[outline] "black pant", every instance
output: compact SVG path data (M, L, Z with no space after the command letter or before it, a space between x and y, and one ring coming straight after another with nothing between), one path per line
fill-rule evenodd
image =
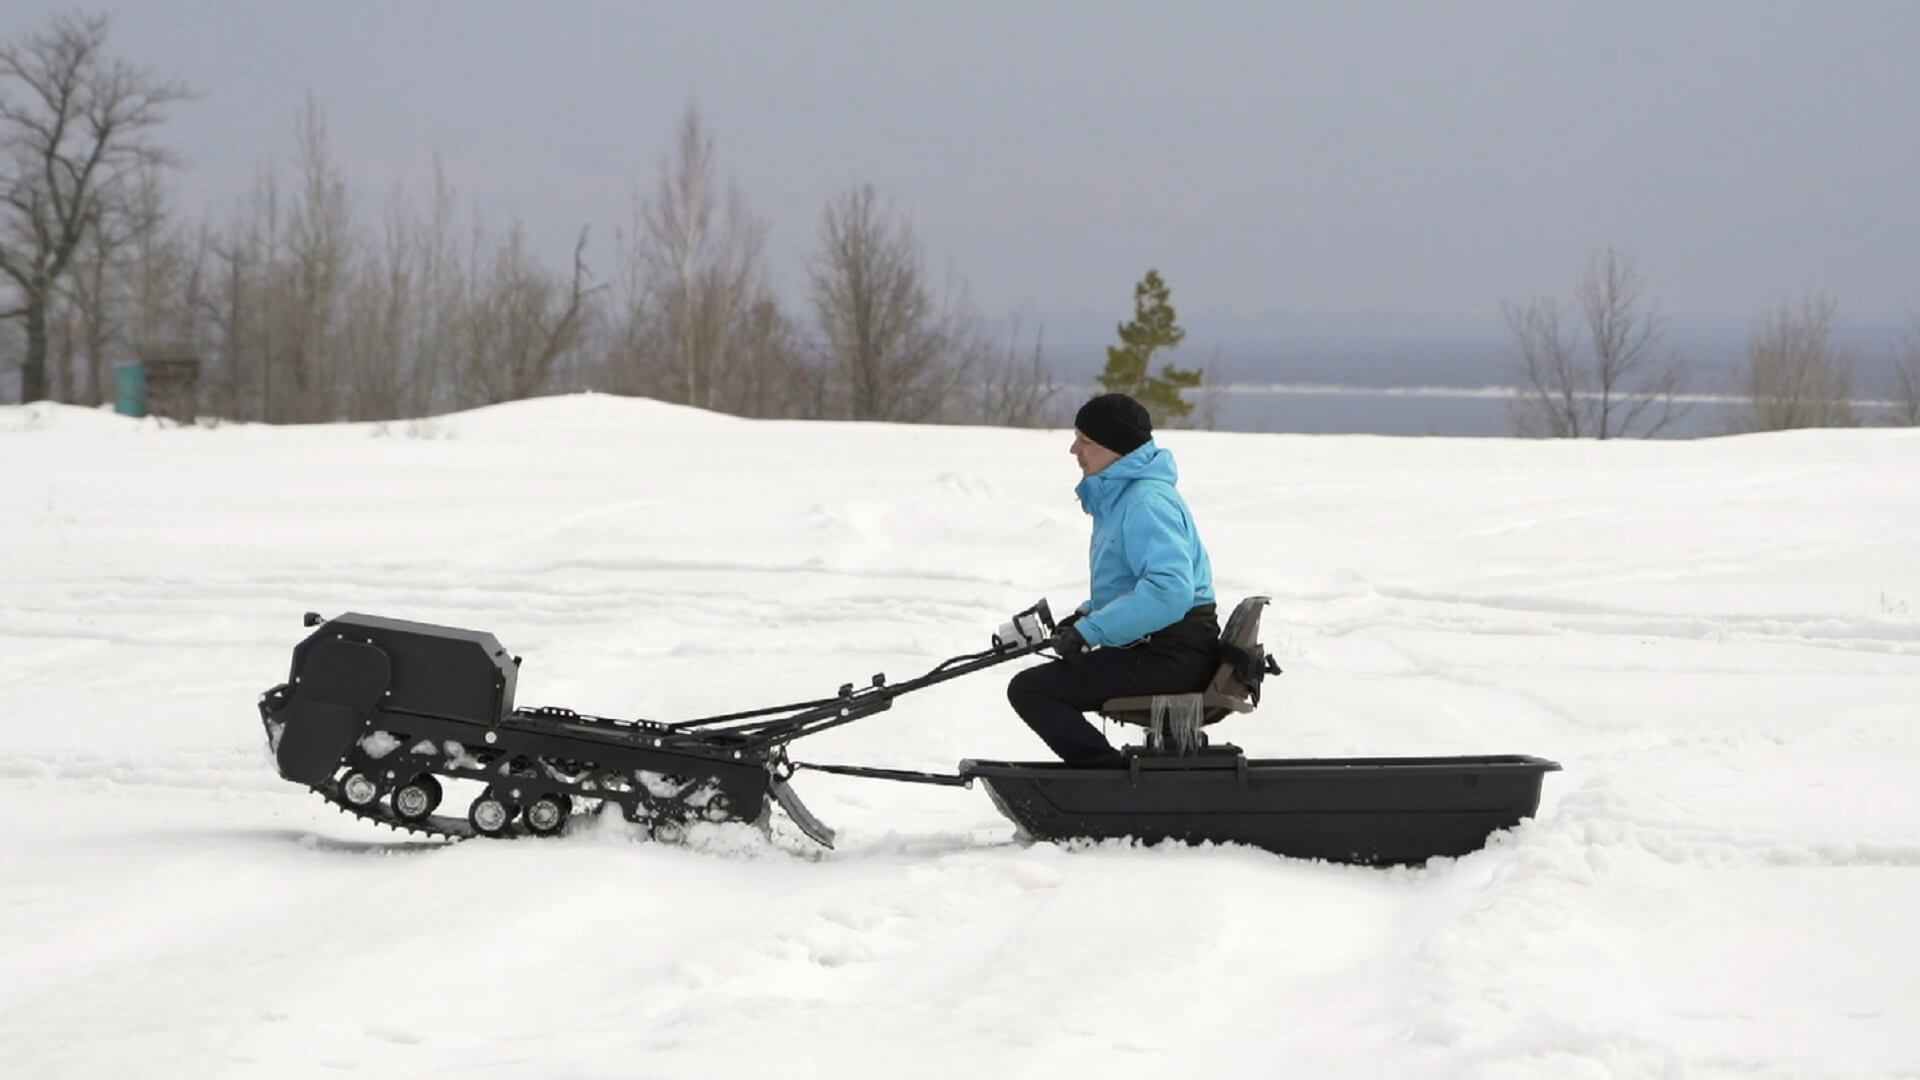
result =
M1194 692L1205 688L1218 667L1218 626L1214 604L1192 608L1182 620L1127 647L1094 649L1074 658L1053 661L1020 671L1009 682L1007 696L1014 710L1062 761L1081 768L1117 766L1125 759L1082 713L1096 710L1105 700L1136 695Z

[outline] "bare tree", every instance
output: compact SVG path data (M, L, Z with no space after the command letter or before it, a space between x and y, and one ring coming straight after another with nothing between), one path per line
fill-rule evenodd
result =
M739 355L743 358L731 383L728 410L744 416L766 418L818 416L824 409L823 386L806 365L805 348L800 331L769 289L759 290L734 331Z
M1000 426L1021 427L1060 426L1066 419L1055 400L1062 388L1054 378L1044 350L1044 332L1037 329L1030 347L1022 347L1022 319L1016 316L1010 323L1004 345L997 342L976 318L963 334L964 347L971 355L963 364L976 375L969 383L976 391L971 402L962 397L947 412L946 419Z
M610 384L617 389L710 409L748 415L782 415L795 411L784 392L792 385L793 335L773 296L765 261L766 222L752 211L737 186L727 185L723 196L713 161L713 142L694 107L684 111L673 152L661 161L657 185L650 199L635 195L632 227L618 240L620 303L614 312L605 354Z
M123 197L127 179L143 167L169 162L169 155L145 138L164 119L164 107L188 96L186 90L105 55L108 23L105 18L60 16L48 28L0 46L0 273L14 285L18 297L0 303L0 319L23 319L26 329L21 384L23 401L43 399L47 390L47 318L56 288L90 230L97 229L111 204Z
M613 286L619 290L601 342L603 384L612 392L671 400L674 390L667 363L660 356L660 344L665 335L653 303L653 295L646 268L645 229L645 202L637 196L633 199L631 230L617 230L615 243L617 264Z
M47 318L47 386L44 400L66 402L72 400L77 371L82 367L90 329L85 313L75 298L72 279L79 276L70 272L62 287L56 290Z
M98 404L102 399L109 353L119 342L122 331L120 281L113 262L126 241L120 215L106 211L94 226L87 230L56 290L65 302L56 306L54 339L50 344L47 396L52 400Z
M285 201L278 169L270 164L257 171L248 217L236 222L227 242L229 252L225 302L227 335L223 355L242 415L271 422L284 415L283 400L289 396L281 370L288 365L281 359L283 313L288 305L283 277L287 240Z
M600 287L588 287L584 253L587 233L583 229L576 244L570 283L540 267L528 249L523 228L517 221L497 249L486 274L473 277L477 290L468 313L468 401L477 405L523 399L545 391L564 357L579 345L588 315L588 300Z
M208 407L215 416L242 417L244 390L236 347L242 335L247 310L243 302L250 271L247 248L237 235L241 231L230 222L223 227L204 225L199 246L208 265L206 288L195 296L196 317L204 328L204 343L211 353L210 362L203 371L202 386L208 397Z
M339 380L345 393L344 414L362 420L425 416L461 404L459 381L469 372L467 349L473 339L477 280L484 285L491 273L485 233L476 219L471 236L471 266L464 259L453 227L458 198L438 161L424 214L417 213L403 190L396 189L388 200L378 233L357 244L342 293Z
M130 336L136 341L185 340L191 337L191 307L188 296L196 282L189 238L174 228L166 187L158 169L141 169L124 211L128 255L129 301L133 310Z
M126 237L120 264L126 313L122 344L142 351L151 345L186 346L200 352L202 293L206 286L205 248L192 229L175 215L162 177L156 169L144 169L124 212Z
M656 197L643 210L642 258L648 293L660 320L663 357L678 388L674 399L707 409L727 407L728 386L750 359L740 354L738 334L755 303L767 293L762 257L767 223L751 213L738 189L730 187L722 204L713 173L712 138L703 131L697 111L690 107L684 114L674 157L663 163Z
M1894 365L1895 387L1896 422L1906 426L1920 426L1920 315L1917 315L1896 356Z
M416 335L418 282L417 233L402 194L397 191L388 201L378 245L366 251L352 269L343 294L338 379L344 396L343 413L354 420L387 420L401 417L409 380L417 374L411 344Z
M1505 316L1516 345L1521 389L1509 406L1514 433L1529 437L1574 438L1589 434L1588 408L1589 382L1584 363L1578 355L1578 341L1566 331L1559 302L1543 296L1523 306L1505 305Z
M166 189L159 169L143 166L132 176L117 198L104 204L98 220L86 233L56 290L66 301L60 318L69 322L63 341L53 346L49 373L49 395L57 400L98 404L108 399L107 372L114 358L136 358L143 347L162 338L177 342L191 337L191 314L184 294L194 283L186 242L171 231Z
M1761 431L1813 427L1852 426L1857 422L1851 407L1852 359L1832 341L1836 301L1829 295L1810 293L1797 302L1784 301L1760 322L1750 337L1745 364L1739 375L1743 406L1734 419L1734 430Z
M284 279L288 303L282 310L291 399L284 399L293 420L335 419L340 391L337 354L342 302L356 251L352 215L347 202L345 179L332 155L323 111L310 94L296 122L296 191L289 215Z
M848 419L917 422L937 419L954 391L969 376L972 357L959 343L956 322L965 315L964 303L950 297L943 303L935 300L926 280L920 243L907 219L880 205L872 185L861 185L828 203L820 223L820 248L809 271L810 294L825 353L823 375L834 414Z
M1656 435L1682 414L1675 401L1685 382L1685 368L1678 358L1657 348L1667 322L1655 311L1641 309L1643 284L1630 258L1610 248L1592 254L1576 286L1574 325L1568 326L1559 305L1551 298L1540 297L1524 305L1503 307L1516 350L1511 364L1521 387L1510 406L1515 433L1537 437L1609 438Z
M414 243L418 259L419 318L408 343L415 370L407 385L408 396L401 409L404 415L426 415L452 406L457 397L454 381L463 366L460 353L463 306L469 289L454 234L455 193L442 164L436 159L434 182L426 218L417 225Z
M18 369L21 363L20 357L24 348L23 335L7 333L0 333L0 372L9 374Z
M203 385L210 393L214 413L237 418L265 420L276 412L276 387L271 356L279 300L273 277L279 256L282 216L277 175L267 168L256 175L252 202L244 212L204 231L201 242L210 265L207 288L197 301L209 363L203 373Z

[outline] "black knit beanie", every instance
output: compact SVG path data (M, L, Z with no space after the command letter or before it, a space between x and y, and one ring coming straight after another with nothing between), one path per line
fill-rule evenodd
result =
M1123 393L1113 392L1095 396L1083 405L1076 414L1074 427L1097 444L1124 456L1152 439L1151 415L1138 401Z

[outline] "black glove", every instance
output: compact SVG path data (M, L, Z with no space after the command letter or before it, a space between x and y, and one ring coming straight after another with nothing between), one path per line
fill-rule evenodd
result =
M1076 609L1055 624L1055 628L1056 632L1067 629L1084 617L1086 612Z
M1085 640L1077 629L1065 624L1058 624L1052 643L1058 654L1064 659L1075 659L1085 654L1088 647Z

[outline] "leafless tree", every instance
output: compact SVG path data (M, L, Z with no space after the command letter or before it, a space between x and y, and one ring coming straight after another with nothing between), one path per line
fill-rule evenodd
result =
M416 337L418 286L417 231L403 197L397 192L387 206L377 244L367 246L354 266L344 290L337 380L345 397L341 407L345 416L357 420L397 420L409 395L408 382L418 374L411 353Z
M162 177L156 169L142 169L126 208L128 297L132 312L130 335L135 342L186 341L193 337L193 296L200 286L200 270L191 233L179 227Z
M0 374L10 374L20 367L20 356L24 349L23 335L0 332ZM3 396L0 400L5 400Z
M194 229L177 214L162 176L155 169L144 169L125 208L125 240L116 263L124 314L120 328L119 356L129 359L143 358L153 351L183 350L206 366L202 350L202 291L207 287L205 249ZM210 400L204 376L195 392L195 400L163 400L160 405L202 413Z
M422 416L460 404L459 382L469 373L468 352L477 305L487 301L480 292L495 271L497 256L477 215L471 229L469 254L464 257L453 226L458 199L438 162L424 214L418 213L403 189L396 188L388 200L376 234L357 232L340 304L338 383L344 396L341 412L352 419L379 420Z
M767 224L750 211L738 188L729 188L723 203L713 171L712 138L702 128L698 113L690 107L684 114L673 159L663 163L655 197L643 207L640 252L648 297L659 320L662 359L677 388L672 399L708 409L728 407L729 384L751 363L741 350L740 332L755 303L767 294L763 255Z
M258 172L249 205L221 225L203 229L198 255L189 258L188 319L169 336L194 338L204 352L203 394L216 413L275 422L389 418L398 414L407 389L405 338L415 305L414 259L416 224L401 204L390 206L379 234L369 237L354 216L347 198L345 177L333 154L322 107L310 95L296 117L293 182L286 183L277 164L269 162Z
M615 240L617 267L611 289L618 290L610 304L611 314L596 345L601 354L602 385L611 392L670 400L675 390L659 345L665 336L657 310L653 310L651 288L645 270L645 250L640 239L644 234L644 203L637 195L633 201L632 229L617 230Z
M286 303L279 312L286 319L279 335L285 346L291 397L281 399L289 409L285 418L309 421L339 418L339 387L337 350L342 304L356 252L354 226L346 195L346 181L331 152L324 113L310 95L296 121L296 188L288 220L286 260L283 276Z
M47 319L56 289L90 231L98 227L115 201L125 197L128 180L143 168L166 163L171 157L146 137L164 118L165 107L189 96L184 88L105 55L109 23L102 17L59 16L47 28L0 46L0 273L14 286L15 298L0 301L0 319L20 319L26 324L21 383L22 400L39 400L47 394Z
M333 159L319 107L310 99L296 122L296 178L287 185L272 165L260 172L251 206L208 237L205 278L195 308L207 350L216 361L209 391L231 414L283 421L392 419L519 398L564 384L593 314L583 230L569 279L544 268L518 222L502 237L491 237L476 213L464 243L454 238L455 192L439 168L423 215L397 189L371 231L354 218L345 197L345 179Z
M417 258L418 312L407 347L412 358L412 377L407 381L405 398L400 407L402 415L420 416L450 408L456 399L455 379L464 366L461 356L461 325L468 286L454 230L457 197L441 163L436 160L433 186L425 218L416 223L413 243Z
M47 385L44 400L59 402L72 401L78 371L83 367L90 329L84 310L75 298L74 279L81 276L70 271L60 288L56 291L47 316Z
M692 106L683 113L674 149L662 162L652 197L635 196L632 227L619 238L619 295L604 348L610 384L617 390L743 415L789 415L801 409L795 369L795 333L776 302L765 265L766 222L752 211L738 188L728 184L723 195L714 163L712 138Z
M1012 318L1003 344L988 331L983 320L976 318L960 322L962 347L969 355L962 364L975 375L965 384L973 389L971 399L959 393L943 417L951 421L1013 427L1058 426L1067 421L1057 397L1062 388L1054 378L1044 348L1044 332L1037 328L1030 346L1023 346L1022 317Z
M1656 435L1682 414L1676 398L1686 382L1684 365L1674 354L1661 352L1658 345L1667 325L1664 317L1640 304L1644 285L1632 260L1610 248L1591 254L1576 287L1572 326L1556 301L1542 296L1522 306L1507 304L1503 310L1516 347L1511 366L1521 386L1510 407L1515 434L1537 437L1609 438Z
M239 228L231 222L221 226L205 224L199 238L199 251L207 266L205 288L196 295L194 316L202 331L199 340L210 354L203 369L202 389L208 411L215 415L236 418L245 415L243 401L247 387L243 385L241 366L234 355L246 321L245 290L251 275L248 250L239 237Z
M278 173L268 166L258 171L247 207L216 226L207 226L202 239L209 267L207 288L199 300L199 316L208 364L203 370L203 387L210 395L210 405L218 415L264 421L285 414L280 400L287 395L278 371L279 328L282 322L285 215Z
M302 398L295 381L301 339L296 284L292 274L290 213L279 167L270 162L258 168L247 204L219 225L206 227L201 241L209 264L207 287L196 303L205 360L201 381L210 406L217 414L273 422L311 418L327 411Z
M109 354L120 340L122 319L121 278L113 263L126 241L120 230L120 216L108 211L84 236L56 289L57 298L50 321L54 327L49 345L47 395L50 400L95 404L102 402Z
M117 199L105 204L95 225L88 229L56 289L59 302L51 319L54 325L49 357L48 390L52 399L98 405L108 399L108 368L116 358L137 358L141 349L163 337L173 343L190 337L190 313L185 293L197 284L185 241L172 230L165 189L157 169L143 167Z
M956 388L972 375L973 354L963 347L958 322L968 314L963 297L935 298L926 279L920 242L907 219L880 204L872 185L861 185L832 200L822 213L819 246L809 273L810 294L824 352L822 373L834 414L847 419L916 422L940 419Z
M481 405L527 398L546 390L563 359L579 345L588 313L589 297L599 289L588 285L585 258L586 233L583 229L576 244L571 279L563 279L541 267L527 247L523 226L516 222L494 253L490 267L473 278L477 290L467 316L468 337L466 398L468 404Z
M743 416L765 418L821 416L825 408L824 385L807 365L805 344L800 330L769 289L760 292L745 312L737 329L739 355L745 358L732 381L729 410Z
M1516 342L1518 372L1522 381L1520 391L1509 406L1514 433L1529 437L1570 438L1588 434L1588 399L1590 383L1576 338L1565 329L1561 305L1553 298L1541 297L1523 306L1505 305L1508 327Z
M1852 360L1832 339L1836 301L1826 294L1808 294L1797 302L1785 301L1763 318L1750 337L1746 361L1740 373L1742 406L1733 423L1736 431L1762 431L1812 427L1853 426L1857 421L1851 408Z
M1909 331L1896 354L1894 367L1896 422L1906 426L1920 426L1920 316L1915 316Z
M291 396L282 373L282 326L287 305L283 277L287 233L285 208L278 169L270 164L257 171L247 216L234 220L217 250L224 267L221 296L217 304L224 332L220 353L237 415L272 421L292 411L282 407L282 400Z

